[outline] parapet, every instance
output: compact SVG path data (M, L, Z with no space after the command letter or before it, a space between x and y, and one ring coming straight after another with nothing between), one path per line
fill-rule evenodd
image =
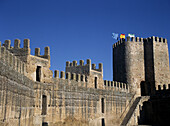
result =
M24 45L22 49L20 46L20 40L19 39L15 39L14 42L14 49L11 45L11 40L5 40L4 44L3 45L4 47L12 53L17 56L30 55L30 40L28 39L24 39Z
M48 46L44 48L44 55L40 55L40 48L35 48L35 56L43 58L50 60L50 46L49 48Z
M158 91L165 90L170 90L170 84L164 84L162 85L158 85L156 86L156 90L160 90Z
M151 37L145 39L147 43L148 42L153 41L154 42L167 43L167 39L165 38L152 36L153 37Z
M17 56L21 56L30 55L30 50L31 52L30 45L30 40L28 39L24 39L23 44L23 48L21 48L20 41L19 39L15 39L14 42L14 47L11 46L11 40L5 40L4 44L3 45L4 47L12 53ZM40 55L40 48L35 48L35 56L43 58L50 60L50 46L49 48L48 46L44 48L44 55Z
M104 80L104 85L106 90L112 90L122 92L129 92L129 88L127 84L125 83L114 81L110 81Z
M129 38L131 37L126 37L126 39L121 39L117 42L113 44L113 48L115 48L125 43L126 42L143 42L143 38L137 37L133 37Z
M71 67L73 71L74 67L76 70L84 69L88 70L86 69L90 70L94 70L99 72L103 72L103 65L104 64L100 63L97 65L100 67L96 68L96 64L91 64L91 59L87 59L86 62L86 64L84 64L84 60L80 60L79 62L79 66L77 63L78 62L74 60L71 64L70 61L67 61L66 64L66 69L68 70L69 67L71 71ZM70 70L69 72L71 72Z
M66 73L63 71L58 72L60 71L56 70L54 72L54 78L59 79L59 78L65 80L73 80L79 82L87 82L85 79L85 75L78 74L74 73L66 72ZM58 74L60 73L60 75Z
M167 43L167 39L161 37L157 37L154 36L147 38L133 37L129 38L131 37L126 37L126 39L121 39L117 42L113 44L113 48L119 47L120 46L126 42L136 42L134 43L139 42L150 42L150 41L163 43Z

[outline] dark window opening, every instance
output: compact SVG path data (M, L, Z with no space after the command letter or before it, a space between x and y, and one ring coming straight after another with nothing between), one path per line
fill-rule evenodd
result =
M86 83L88 80L86 76L85 79Z
M102 106L101 105L102 113L104 113L104 98L101 99L101 104Z
M36 81L40 82L41 78L41 66L37 66L36 73Z
M81 75L81 81L83 81L83 75Z
M103 117L102 120L102 126L105 126L105 121Z
M95 87L97 90L97 77L95 77Z
M43 126L48 126L48 123L47 122L43 122L42 125Z
M73 74L71 74L71 78L73 81Z
M79 77L77 73L76 77L76 81L78 81L79 78L77 77Z
M42 97L42 115L46 115L47 111L47 98L44 94Z

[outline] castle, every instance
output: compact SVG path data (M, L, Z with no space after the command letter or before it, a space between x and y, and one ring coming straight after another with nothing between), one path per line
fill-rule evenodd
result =
M165 103L169 103L170 93L170 81L169 60L169 56L167 40L165 39L153 36L145 39L137 37L122 39L113 45L113 81L103 80L103 64L99 63L97 69L95 64L91 64L91 60L88 58L85 64L83 59L79 61L79 65L76 60L72 62L68 61L66 63L65 71L61 71L55 70L54 73L50 70L50 48L45 46L44 55L40 55L40 48L35 48L35 55L30 55L30 39L24 39L24 47L20 48L20 39L15 39L13 48L10 40L6 40L2 46L0 45L0 122L0 126L71 126L105 126L120 125L163 124L167 121L164 117L169 117L169 114L158 114L165 109L169 113L170 107Z

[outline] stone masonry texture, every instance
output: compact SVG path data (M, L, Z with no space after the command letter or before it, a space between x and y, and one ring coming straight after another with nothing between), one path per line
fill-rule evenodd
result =
M169 63L169 55L167 41L166 39L156 37L144 38L127 38L126 40L122 39L113 45L113 81L103 80L103 64L100 62L97 69L95 64L91 64L91 60L87 59L86 63L82 60L73 62L67 61L65 71L59 71L57 70L53 73L50 69L50 49L48 46L44 48L44 55L40 55L40 48L35 48L35 55L31 55L30 43L30 39L24 39L24 47L20 48L20 40L16 39L14 42L14 47L11 46L11 40L6 40L2 46L0 42L0 122L0 126L81 126L103 126L120 125L125 116L128 112L131 105L135 106L133 102L135 98L141 96L142 93L146 94L153 93L155 88L156 89L167 87L170 82ZM137 122L131 118L130 118L127 124L136 124ZM148 90L148 85L154 82L154 86L149 87L154 90L152 91ZM142 105L145 100L138 102L137 106ZM137 114L131 114L134 116Z

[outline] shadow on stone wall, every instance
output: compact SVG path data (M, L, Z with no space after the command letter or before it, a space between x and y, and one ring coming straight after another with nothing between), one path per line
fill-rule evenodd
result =
M138 119L139 125L147 125L160 126L167 125L169 124L170 114L169 115L170 111L170 90L166 90L162 91L156 91L156 94L153 96L151 96L150 100L143 103L143 105L140 111L140 117Z

